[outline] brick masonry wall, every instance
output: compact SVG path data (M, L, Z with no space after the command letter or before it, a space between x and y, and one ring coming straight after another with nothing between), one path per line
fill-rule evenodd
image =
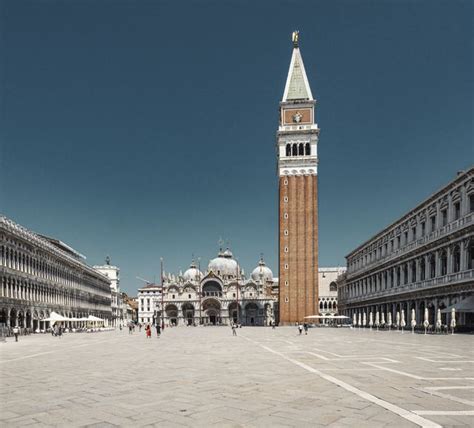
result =
M279 293L280 325L286 325L305 320L305 316L318 314L318 226L317 203L317 176L290 176L280 177L279 184L280 199L279 216L279 253L280 257L279 266Z

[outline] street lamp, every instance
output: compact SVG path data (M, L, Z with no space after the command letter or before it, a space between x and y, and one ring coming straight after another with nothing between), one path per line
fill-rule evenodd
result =
M161 307L162 329L164 332L164 326L165 328L164 321L164 289L163 270L163 257L160 257L160 268L161 288Z

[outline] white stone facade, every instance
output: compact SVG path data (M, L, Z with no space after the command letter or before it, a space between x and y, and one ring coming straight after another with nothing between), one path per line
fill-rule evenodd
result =
M33 232L17 224L4 216L0 216L0 324L9 327L17 326L33 331L43 331L49 327L49 322L45 321L53 311L67 317L81 318L91 315L105 319L107 324L111 319L110 280L86 264L84 256L62 242Z
M338 314L337 291L337 278L346 271L346 267L320 267L319 270L318 280L319 296L319 315L334 315Z
M111 306L112 312L112 316L111 325L116 327L124 323L123 304L122 297L120 289L120 269L116 266L110 265L110 260L107 256L105 265L96 265L92 267L110 280Z
M438 309L443 310L474 294L474 167L467 171L458 173L457 177L444 187L392 224L347 255L347 273L339 282L339 308L344 314L356 319L363 318L364 312L367 320L369 312L383 314L386 322L388 317L395 321L397 312L404 313L406 325L410 325L411 319L407 319L414 309L416 325L423 323L425 311L428 310L428 321L431 326L436 324ZM474 313L459 313L456 320L458 325L474 328ZM449 325L451 321L449 314L442 312L442 325Z
M161 285L150 284L138 290L138 322L143 323L156 323L156 318L166 325L228 325L233 322L245 325L270 325L275 321L278 292L278 286L274 281L272 273L262 260L252 273L251 278L247 279L229 249L220 252L218 256L210 262L206 273L201 273L193 262L188 270L182 275L164 274L163 281L164 295L161 294Z

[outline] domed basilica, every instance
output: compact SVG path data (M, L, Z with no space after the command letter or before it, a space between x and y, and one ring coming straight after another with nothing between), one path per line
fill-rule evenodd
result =
M227 325L233 322L245 325L270 325L275 322L278 311L278 280L274 278L271 269L267 267L262 257L248 279L230 250L219 251L217 257L211 260L205 272L200 271L194 260L186 271L177 275L168 273L163 274L163 295L161 294L162 286L157 284L148 284L139 290L138 294L139 310L139 323L155 323L157 317L166 325Z

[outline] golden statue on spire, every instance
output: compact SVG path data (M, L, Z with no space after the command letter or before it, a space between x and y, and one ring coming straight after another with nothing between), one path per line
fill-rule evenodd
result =
M293 45L295 48L299 47L299 31L295 30L297 31L293 31L292 35L292 39Z

